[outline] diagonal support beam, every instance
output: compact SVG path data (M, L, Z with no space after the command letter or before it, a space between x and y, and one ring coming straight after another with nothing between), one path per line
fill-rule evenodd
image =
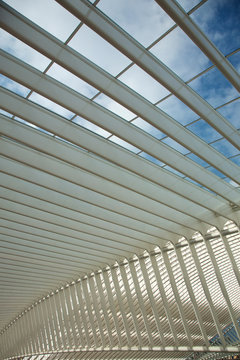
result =
M203 99L172 71L158 59L110 19L88 1L84 0L77 2L74 0L58 0L56 1L68 10L115 47L127 56L150 75L158 81L194 111L202 118L228 139L228 141L238 148L240 148L240 136L235 128L222 116L216 111Z
M176 23L191 39L205 54L216 66L230 82L239 92L240 90L240 77L237 71L227 59L217 48L197 25L184 10L175 0L155 0L164 10Z

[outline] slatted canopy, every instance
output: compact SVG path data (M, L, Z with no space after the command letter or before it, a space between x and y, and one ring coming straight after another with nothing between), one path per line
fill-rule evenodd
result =
M40 2L0 0L1 42L1 108L0 121L1 203L0 210L0 354L3 359L218 359L240 353L240 193L239 72L239 33L236 23L240 8L237 1L219 2L212 1L134 0L113 2L109 0L45 0Z

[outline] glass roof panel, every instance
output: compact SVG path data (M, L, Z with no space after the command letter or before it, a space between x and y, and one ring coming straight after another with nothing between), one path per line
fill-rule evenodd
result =
M187 129L191 131L202 139L208 143L209 143L216 140L221 138L223 136L220 134L204 120L201 119L189 125L188 124Z
M200 165L204 167L206 167L210 165L202 159L200 158L196 155L192 153L188 154L186 156Z
M172 19L167 15L155 1L151 0L138 0L137 5L135 0L126 0L116 1L112 7L112 0L101 0L97 7L139 42L145 46L149 45L160 35L170 28L174 23Z
M191 16L193 19L209 38L219 49L225 55L236 49L240 47L239 17L240 11L240 2L235 0L221 1L209 0L195 12Z
M165 37L150 50L155 56L172 70L185 81L190 79L190 78L206 68L210 65L210 61L182 30L178 27Z
M4 75L0 75L0 85L5 88L6 88L11 91L19 95L24 97L28 94L30 90L24 86L5 76Z
M228 57L229 62L236 68L239 73L240 73L240 51L237 52L231 56Z
M223 115L232 125L239 129L240 127L239 115L240 113L240 99L237 100L225 106L218 109L217 111Z
M50 60L46 57L40 53L24 43L13 36L2 29L0 29L0 48L20 59L41 71L43 71L47 66L50 62Z
M30 95L29 99L34 102L56 113L68 119L70 119L74 114L65 108L57 104L43 96L34 92Z
M223 179L223 178L227 177L225 175L220 172L220 171L215 168L211 166L207 167L207 170L211 171L213 173L217 176Z
M129 59L114 47L111 45L87 26L83 25L81 28L69 43L71 47L108 72L114 76L115 76L124 68L130 63Z
M134 65L132 67L119 77L120 80L134 90L143 96L148 100L153 103L157 102L159 99L169 94L169 91L166 89L138 66Z
M14 116L14 115L2 109L0 109L0 114L3 115L10 117Z
M239 153L238 149L236 148L225 139L223 139L216 142L211 145L213 147L227 157L233 156L234 155L238 155Z
M83 95L89 98L93 97L99 91L93 87L67 70L55 63L51 66L51 67L47 72L47 74L66 85L77 91Z
M180 177L184 178L186 176L184 174L169 166L170 165L165 165L167 166L164 166L164 169L169 171L175 174L176 175L180 176Z
M97 134L105 138L109 137L111 134L111 133L90 122L89 121L82 118L78 116L72 121L75 123Z
M158 139L160 139L164 137L166 135L158 129L153 126L141 118L138 117L138 118L131 123L140 128L149 134Z
M165 164L164 163L150 155L144 152L140 152L142 153L139 153L139 157L140 156L148 160L157 165L161 167Z
M101 93L99 96L94 99L94 101L104 107L128 121L132 119L132 118L136 116L135 114L123 106L112 99L106 95Z
M129 150L135 153L137 153L141 150L136 147L123 140L118 137L114 135L110 137L109 140Z
M191 122L196 119L198 115L176 97L172 94L171 97L169 97L165 100L161 102L157 105L158 107L176 120L183 125L185 125Z
M235 156L229 159L232 161L236 164L240 166L240 155L236 155L238 156Z
M79 20L67 11L54 0L43 0L39 1L25 0L18 1L12 0L5 0L5 2L14 8L19 12L56 37L64 42L73 31L79 23Z
M169 137L167 137L162 140L161 141L169 146L174 149L183 154L185 154L189 153L189 150L187 149L183 146L171 138Z
M177 0L177 1L182 8L183 6L183 9L187 12L195 6L201 1L199 0Z
M202 97L209 102L211 106L216 107L225 103L235 98L239 95L237 91L228 81L222 74L218 69L214 68L209 71L198 78L191 82L190 86Z

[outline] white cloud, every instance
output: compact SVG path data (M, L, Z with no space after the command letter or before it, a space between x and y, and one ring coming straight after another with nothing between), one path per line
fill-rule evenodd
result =
M168 98L159 104L158 107L172 117L182 124L185 125L198 118L198 115L194 112L176 97L173 94L172 96Z
M71 47L108 72L114 76L115 76L124 68L130 63L130 60L115 48L84 24L80 30L73 38L69 43Z
M68 119L70 119L74 114L70 111L63 107L44 97L34 92L34 93L30 94L32 95L28 98L32 101L54 112Z
M177 0L177 1L182 8L183 6L183 9L187 12L200 2L200 0Z
M118 78L127 85L134 90L139 93L151 102L154 103L168 94L170 92L165 88L157 81L149 75L138 66L134 65L122 75Z
M90 122L89 121L78 116L72 121L75 123L97 134L105 138L109 137L111 134L111 133Z
M185 154L189 153L189 150L184 147L171 138L168 137L162 140L162 142L166 144L172 148L173 148L179 152L183 154Z
M205 69L210 63L208 59L180 28L176 28L150 50L161 61L175 72L184 80L189 80L193 76Z
M77 91L83 95L89 98L93 97L98 91L98 90L93 87L73 74L68 71L62 67L55 63L54 63L48 71L47 74L66 85Z
M135 117L136 115L126 108L120 104L113 100L111 98L104 94L100 94L94 101L104 107L113 112L119 116L123 118L128 121Z
M172 26L174 22L172 20L161 8L154 0L138 0L136 5L136 0L127 0L115 1L113 6L112 0L101 0L98 6L101 10L120 26L143 45L146 46L150 45L154 40Z
M115 136L110 137L110 141L111 141L135 153L137 153L141 150L136 147L125 141L114 135Z
M24 0L19 1L13 0L5 0L6 3L13 7L19 12L58 38L63 41L65 41L79 23L79 20L66 10L54 0L40 0L42 1Z
M221 108L218 110L224 117L230 121L232 125L239 129L240 127L239 115L240 113L240 99L239 99L234 102Z
M46 57L14 37L12 35L1 29L0 30L0 46L2 49L18 58L34 67L41 71L43 71L47 66L50 62L50 60Z
M0 85L5 88L24 97L28 94L30 90L27 88L3 75L0 75Z
M138 127L142 129L154 137L158 139L164 138L165 134L155 127L148 123L144 120L139 117L131 123Z

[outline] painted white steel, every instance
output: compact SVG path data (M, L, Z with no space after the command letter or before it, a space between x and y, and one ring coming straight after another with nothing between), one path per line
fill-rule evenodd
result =
M174 323L173 322L172 315L169 306L168 302L164 288L160 272L159 273L159 268L155 256L149 256L150 261L153 268L153 269L158 285L161 296L162 301L163 301L165 313L168 320L169 326L171 330L174 341L174 343L177 347L179 344L178 339Z
M223 278L218 265L216 258L215 258L213 250L211 246L211 241L204 238L206 247L211 260L213 265L214 271L222 293L225 300L227 304L227 308L239 339L240 339L240 329L238 323L237 318L228 294L227 291L226 287L225 287Z
M134 286L138 301L144 324L147 334L149 342L149 346L152 347L153 347L153 339L150 326L148 319L147 314L145 307L144 301L143 300L141 291L139 283L138 276L134 263L135 262L128 262L129 266L130 273L133 281Z
M83 336L81 320L80 313L79 305L77 302L76 295L75 286L69 286L69 290L72 302L72 308L73 316L75 319L77 335L77 339L78 339L77 343L77 347L79 348L83 348L84 346L84 336ZM74 322L74 319L73 320Z
M116 307L114 301L113 295L111 289L110 281L109 278L108 271L104 271L106 272L102 272L102 276L104 284L105 288L106 286L107 296L111 312L113 318L114 324L116 330L119 347L122 348L123 346L122 332L121 331L118 320L118 316L116 312Z
M96 294L95 288L94 277L92 276L88 276L88 280L87 278L89 289L90 287L91 302L93 305L94 313L97 320L97 325L98 331L100 335L101 344L102 348L105 348L106 346L105 335L103 330L102 321L102 317L99 310L97 292Z
M115 134L121 138L145 151L151 155L168 164L177 170L185 174L191 178L207 187L210 185L204 177L202 172L206 172L205 176L212 177L215 181L219 178L205 170L199 165L175 150L154 138L132 124L115 115L59 82L35 69L20 60L1 50L1 70L3 74L17 81L57 103L93 122L99 121L98 125ZM239 182L239 174L237 166L192 133L176 122L177 130L173 124L168 125L175 134L187 133L189 145L177 138L171 134L170 136L197 155L237 182ZM149 107L145 111L148 116L152 113L152 118L155 119L159 117L160 110L149 102ZM158 127L159 123L163 124L167 123L165 118L157 120L153 125ZM136 108L140 109L143 105L144 99L140 98ZM138 114L147 120L145 114ZM128 93L125 96L128 100L130 96ZM166 133L166 129L160 129ZM126 87L128 91L131 91Z
M131 312L131 316L133 320L133 322L137 337L140 347L142 347L142 338L141 333L139 328L139 324L137 319L136 312L134 307L129 284L126 274L126 267L124 266L119 266L119 268L123 282L129 307Z
M128 321L125 311L123 300L123 295L122 297L121 290L119 284L119 278L117 275L116 270L119 268L110 268L110 270L109 270L112 277L113 284L116 292L117 297L120 310L124 326L124 331L125 331L128 343L129 348L130 347L132 346L132 342L131 335L129 328Z
M219 199L208 193L207 193L197 186L155 165L150 163L126 150L76 125L71 123L62 117L47 110L17 95L12 93L5 89L0 88L2 98L4 102L3 107L7 110L12 111L17 115L36 125L53 133L77 145L87 149L92 152L96 153L96 148L98 155L134 172L147 179L191 200L191 201L199 204L218 213L218 209L226 207L225 215L231 214L231 210L227 208L227 203L224 204L223 199ZM118 177L110 177L109 173L109 178L117 182ZM12 130L14 134L14 126Z
M193 344L189 328L187 322L186 318L180 297L178 291L175 280L172 270L170 262L168 256L167 252L162 251L162 256L165 266L166 267L170 282L173 292L177 305L180 316L188 342L191 345L189 346L193 346Z
M100 277L100 276L99 272L98 274L94 274L94 276L96 283L100 301L101 306L101 310L103 311L104 316L104 320L107 332L108 337L108 341L110 349L112 349L114 346L114 342L113 338L112 329L110 322L109 316L107 311L106 302L104 296L102 285L102 281Z
M0 116L1 122L1 132L5 135L25 144L33 148L57 158L61 159L78 167L87 171L91 171L97 175L106 177L106 173L110 175L113 171L116 177L118 173L118 184L131 189L132 190L159 202L183 213L190 216L194 216L198 220L209 223L216 226L219 225L219 221L225 223L226 219L222 219L216 218L216 215L176 194L171 192L164 188L152 184L145 180L141 179L137 176L121 169L115 165L109 164L104 161L76 148L54 139L31 128L14 121L14 125L12 120L3 116ZM190 221L194 224L195 218ZM167 210L163 211L167 216ZM64 209L64 213L68 210Z
M147 291L148 296L150 300L152 312L153 312L154 320L156 324L159 336L161 340L162 345L165 346L165 341L161 326L157 309L155 301L152 293L150 281L147 273L146 266L144 259L139 258L139 262L141 270L144 280Z
M67 180L78 185L78 192L84 192L84 196L89 193L94 198L94 202L98 201L103 203L108 208L114 211L118 211L122 209L129 214L134 210L134 214L138 219L147 220L151 225L162 227L166 229L170 228L178 234L187 236L191 234L191 230L199 230L199 227L191 226L191 222L188 222L189 218L179 212L179 219L177 222L172 215L165 218L163 216L163 206L157 202L146 198L129 190L124 190L119 186L110 183L109 181L97 178L94 174L88 173L59 160L55 160L50 157L38 152L29 150L28 148L4 139L0 144L0 153L16 160L27 163L32 169L33 167ZM121 241L121 237L116 234L109 234L103 230L97 235L107 238L111 237ZM150 239L147 240L151 243Z
M200 310L197 303L191 284L190 280L182 254L181 249L182 248L175 248L175 252L177 256L181 270L183 274L185 282L191 301L193 305L195 314L205 343L208 344L208 339L207 335L203 322Z
M86 343L88 348L91 348L91 343L90 332L88 327L88 323L85 311L82 294L81 282L80 282L75 285L74 285L80 310L82 322L83 322L83 331L85 335Z
M196 251L195 246L196 245L192 244L191 243L190 248L198 273L200 281L206 297L208 302L209 306L215 325L222 344L225 346L226 342L223 336L223 335L217 312L214 306L209 290L205 281L204 273L203 273L200 262L198 258L198 255Z

